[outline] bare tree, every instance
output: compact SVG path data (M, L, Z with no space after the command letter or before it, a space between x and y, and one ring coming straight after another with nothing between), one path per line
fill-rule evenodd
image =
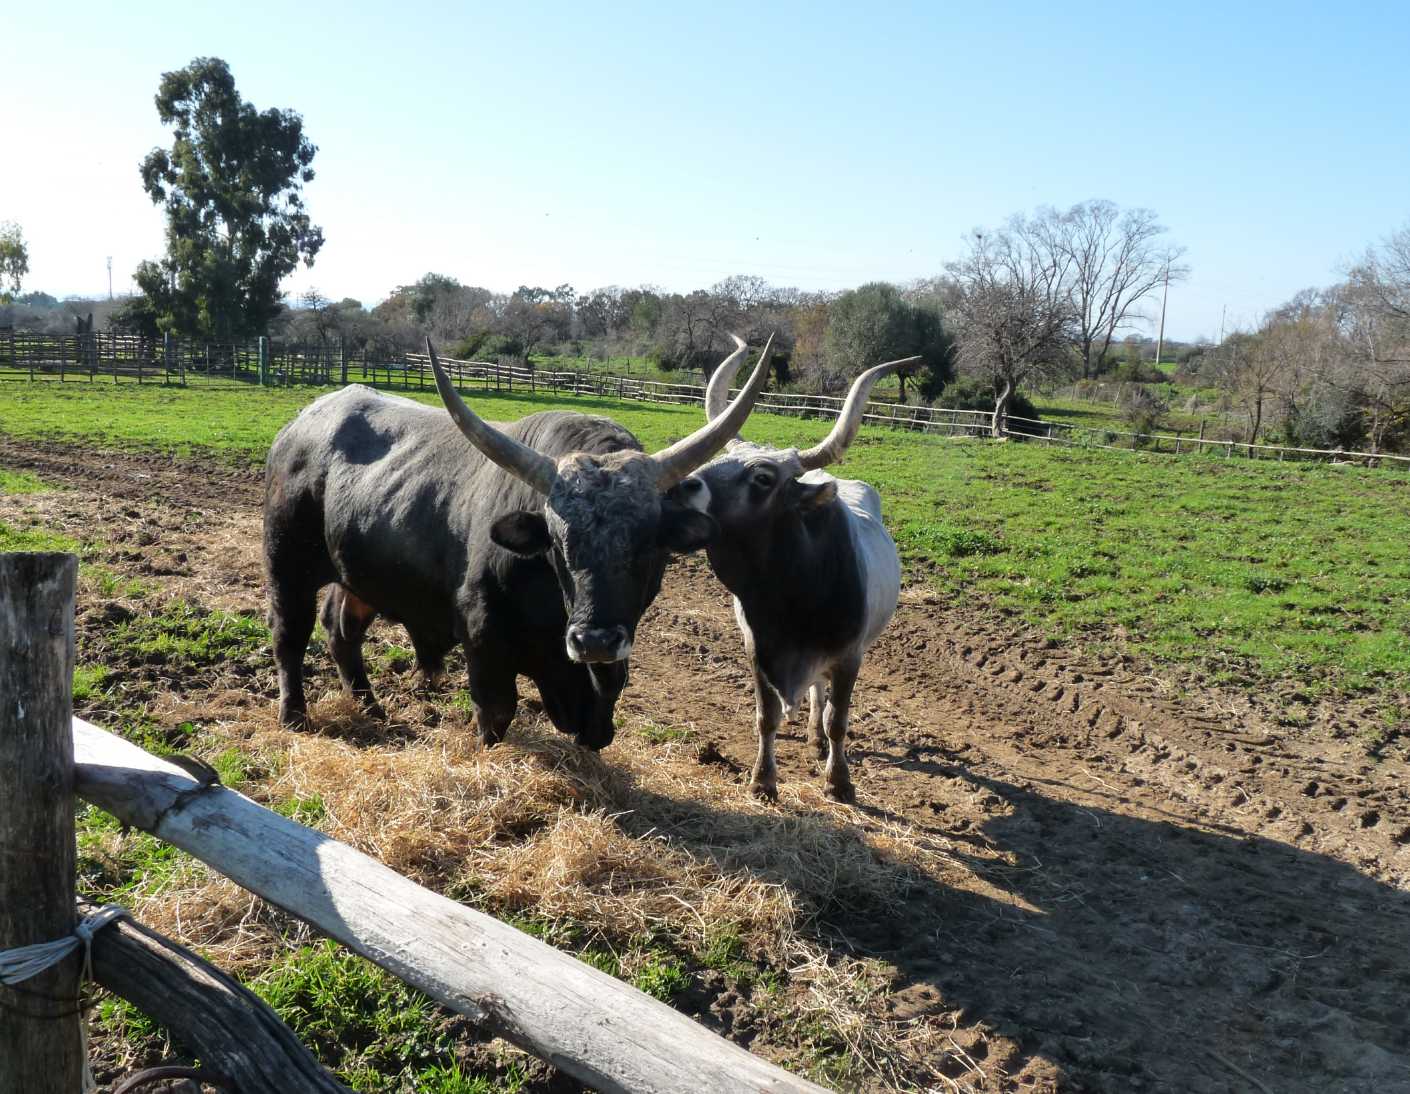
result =
M1152 210L1139 208L1123 211L1113 202L1096 199L1080 203L1063 212L1050 208L1040 209L1032 220L1016 219L1011 230L1027 239L1031 247L1048 253L1069 297L1075 319L1073 334L1084 380L1100 374L1116 335L1144 316L1138 306L1166 280L1179 281L1188 275L1188 268L1178 262L1184 248L1160 242L1166 231Z
M1064 281L1065 267L1060 257L1023 229L1023 222L1016 218L1007 228L987 234L976 230L968 239L968 254L947 268L959 290L951 313L956 341L957 360L960 370L992 384L995 393L994 436L1004 434L1009 401L1020 385L1038 376L1056 374L1067 366L1076 320Z

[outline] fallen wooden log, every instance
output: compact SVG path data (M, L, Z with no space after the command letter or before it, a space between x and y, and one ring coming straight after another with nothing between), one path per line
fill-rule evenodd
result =
M261 807L236 792L201 779L89 723L74 718L77 794L123 820L183 849L245 887L304 920L435 999L605 1094L742 1094L746 1092L819 1092L825 1089L767 1063L643 993L495 919L429 891L360 852Z
M244 1094L350 1094L349 1089L332 1078L266 1003L226 974L178 944L147 927L123 917L95 934L92 945L93 979L168 1029L178 1042L202 1061L204 1067Z

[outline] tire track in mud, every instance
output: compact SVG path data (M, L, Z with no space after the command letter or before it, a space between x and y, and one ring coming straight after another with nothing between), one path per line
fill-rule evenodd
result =
M919 886L899 925L855 922L840 913L836 929L860 953L885 958L898 970L893 1005L901 1018L922 1005L960 1009L962 1025L979 1025L1016 1090L1040 1078L1040 1057L1063 1069L1063 1089L1209 1091L1250 1090L1249 1074L1276 1091L1410 1089L1410 1024L1395 1001L1410 990L1410 903L1405 894L1410 813L1398 767L1319 755L1319 749L1232 707L1237 695L1164 696L1161 681L1141 674L1117 655L1087 655L913 588L862 669L849 747L862 806L948 842L950 854L974 871L973 885ZM642 625L627 702L644 715L694 727L725 759L742 794L753 757L752 692L728 600L699 559L675 565L662 596ZM796 717L777 748L781 783L820 780Z

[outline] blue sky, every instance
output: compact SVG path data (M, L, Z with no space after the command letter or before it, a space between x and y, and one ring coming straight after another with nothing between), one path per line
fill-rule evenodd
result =
M1170 335L1216 335L1225 306L1230 328L1249 324L1303 286L1328 284L1367 246L1410 220L1410 4L1001 4L747 5L373 4L360 2L208 5L104 4L25 5L0 20L1 218L19 221L31 248L29 287L59 294L105 292L107 255L120 293L139 260L161 253L161 218L141 189L136 163L166 137L151 102L161 73L205 54L226 58L247 100L299 110L319 151L306 201L329 240L314 265L286 285L372 302L430 270L507 292L520 284L703 286L736 272L811 289L929 276L960 252L962 234L1042 204L1065 206L1094 196L1155 209L1187 254L1193 277L1170 294Z

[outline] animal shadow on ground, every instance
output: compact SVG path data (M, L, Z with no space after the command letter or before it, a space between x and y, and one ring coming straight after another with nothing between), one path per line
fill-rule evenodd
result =
M974 773L961 766L921 761L916 767L997 797L1000 814L952 842L951 857L981 878L974 891L948 886L909 866L911 886L900 911L832 906L822 909L815 931L837 950L891 962L899 973L888 997L895 1019L964 1010L963 1022L984 1022L1019 1045L1024 1058L1041 1055L1063 1070L1064 1089L1212 1094L1238 1091L1327 1092L1410 1091L1410 895L1368 878L1341 862L1268 839L1086 807ZM755 814L721 819L719 804L661 799L641 811L654 819L674 814L685 823L658 827L687 850L740 869L750 851L719 845L719 831L758 828L769 819ZM833 814L790 815L785 820L806 840L808 827L856 828ZM790 884L789 875L764 866L744 866L770 882ZM713 813L716 823L696 825L685 819L699 810Z

